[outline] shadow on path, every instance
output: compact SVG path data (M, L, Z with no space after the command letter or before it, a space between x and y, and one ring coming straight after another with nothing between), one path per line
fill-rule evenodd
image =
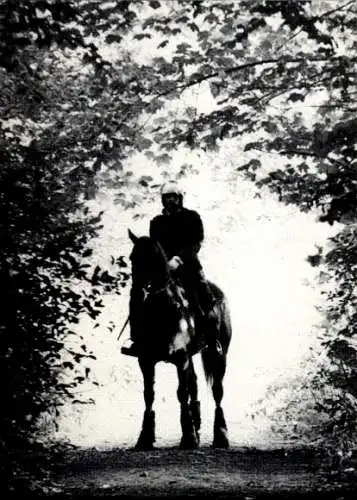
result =
M57 495L75 497L157 497L175 497L200 496L220 498L238 498L248 500L258 499L309 498L320 500L355 498L357 487L356 476L351 469L350 474L344 477L328 474L321 465L321 454L310 450L266 450L234 448L229 450L215 450L203 447L194 451L186 451L174 448L161 448L148 452L139 452L132 449L115 449L108 451L99 451L95 449L77 450L70 453L58 470L58 492L51 495L54 499Z

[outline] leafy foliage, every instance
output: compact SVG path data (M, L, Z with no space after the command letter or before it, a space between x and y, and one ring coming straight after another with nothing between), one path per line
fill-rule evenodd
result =
M0 129L2 237L1 273L2 277L1 350L3 375L10 383L2 390L7 413L1 438L3 450L12 438L25 438L35 430L38 416L49 407L56 407L86 375L80 367L88 355L84 349L70 353L64 362L59 354L79 314L87 313L95 319L101 308L100 293L128 280L125 272L112 277L107 271L91 268L89 242L100 229L100 217L90 214L86 205L103 186L116 189L118 205L123 209L141 203L127 195L131 183L138 183L145 199L157 188L150 175L135 179L124 168L125 161L139 150L157 164L169 164L171 151L180 147L215 151L228 140L238 145L237 171L262 187L268 187L285 203L294 203L303 210L318 210L322 221L345 225L329 252L308 257L314 265L324 265L322 279L333 280L335 287L326 294L326 314L330 323L325 335L325 348L330 362L324 373L332 387L346 395L346 417L349 422L354 414L355 386L355 253L353 237L356 212L356 143L357 131L355 115L357 26L353 2L244 0L236 1L184 0L171 2L135 0L108 2L41 0L1 1L0 18L1 125ZM185 105L185 95L197 95L203 89L213 102L209 107ZM266 169L265 160L272 157L284 159L285 167ZM327 405L329 415L334 418L342 409ZM71 383L60 379L64 370L73 374ZM139 57L146 50L147 58Z
M15 2L11 0L2 0L1 6L0 57L0 65L9 70L14 70L19 64L24 63L21 53L24 47L28 47L34 43L40 47L48 47L54 42L71 46L76 46L81 40L80 34L68 28L68 23L73 20L75 13L71 0L62 2L58 0L40 1L29 0L20 2Z
M80 122L79 109L84 107L78 96L84 88L90 101L95 82L100 89L101 81L95 74L96 61L88 78L83 78L61 72L59 61L69 46L66 42L57 60L51 57L56 53L51 43L60 41L55 35L58 29L62 41L69 36L75 46L81 45L79 35L70 36L73 8L66 2L15 2L4 2L2 25L5 44L11 43L12 50L1 57L3 84L1 103L0 155L1 161L0 183L1 237L0 278L1 282L0 347L2 385L1 398L3 407L0 440L0 452L3 490L21 487L21 478L26 484L34 475L46 478L46 460L36 465L29 457L33 452L36 457L49 454L41 444L41 419L47 412L55 417L65 401L79 402L75 396L75 389L91 375L85 361L96 358L81 340L69 343L70 337L77 337L74 327L83 313L96 320L103 306L102 295L107 291L120 293L120 288L128 279L127 273L119 272L113 275L97 266L93 268L90 242L101 228L101 214L92 214L85 201L94 197L95 187L93 173L97 167L89 169L86 162L91 158L93 164L105 148L100 140L91 142L96 131L90 122L96 118L96 111L91 111L86 120ZM61 85L68 84L71 79L81 84L75 88L67 86L68 94L60 95ZM54 21L42 23L42 14L50 10ZM61 25L54 26L54 22L66 23L68 31L62 29ZM70 130L66 130L67 118L73 119ZM42 33L44 38L34 36L34 32ZM71 109L72 99L76 110Z

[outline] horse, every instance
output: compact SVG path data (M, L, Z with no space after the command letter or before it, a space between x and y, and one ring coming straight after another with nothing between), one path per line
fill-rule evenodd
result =
M215 301L214 308L217 318L217 328L214 338L219 342L200 343L201 336L185 291L177 278L173 277L168 265L168 259L161 245L146 236L136 236L129 228L128 233L133 245L130 256L131 266L132 287L142 293L143 301L140 307L140 318L143 330L138 341L138 361L143 377L145 407L141 430L135 446L136 450L153 450L155 439L155 413L153 409L154 400L155 364L161 361L174 364L177 370L178 380L177 396L180 404L181 437L180 449L195 449L199 446L201 421L200 404L198 393L197 379L192 357L200 351L206 382L211 388L216 407L214 421L212 447L217 448L229 448L228 431L223 409L221 405L224 393L223 382L226 370L227 355L232 335L232 331L229 308L225 295L218 286L209 281L209 285Z

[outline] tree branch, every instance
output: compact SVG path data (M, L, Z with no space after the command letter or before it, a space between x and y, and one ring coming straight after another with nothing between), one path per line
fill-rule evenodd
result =
M303 28L300 28L297 32L290 36L284 43L279 46L278 46L276 50L278 51L282 49L284 47L292 40L297 37L301 32L302 34Z
M230 68L213 72L207 75L203 75L191 81L181 84L179 84L175 87L157 94L148 102L143 105L143 110L149 107L154 102L162 97L164 97L178 91L182 92L187 89L215 77L219 76L221 73L227 75L250 68L262 65L271 64L290 64L306 62L307 58L293 58L289 59L273 58L266 59L249 62ZM320 62L327 61L331 62L334 59L338 59L338 57L334 58L329 57L312 58L307 61L312 62ZM123 125L130 115L129 111L122 121L118 129L119 130L121 125ZM351 58L351 62L357 62L357 57Z
M258 61L254 61L242 64L228 69L216 71L210 74L201 76L202 77L197 78L191 82L182 85L177 88L185 89L210 79L218 76L222 73L227 75L246 69L261 65L270 64L278 64L282 62L280 59L272 58ZM293 59L284 61L286 63L299 63L304 61L304 59L300 58Z
M317 16L318 19L322 19L321 18L329 15L338 11L342 10L355 2L355 0L350 0L344 4L343 5L325 12L323 13L319 16Z
M319 157L321 156L311 151L303 150L284 150L277 152L282 155L291 155L291 154L304 156Z
M201 83L215 77L219 76L221 74L228 75L239 71L257 66L268 64L285 64L283 65L305 62L316 62L316 63L329 61L330 62L334 59L339 59L339 57L320 57L316 58L300 58L282 59L272 58L261 60L248 62L234 67L213 72L207 75L203 75L193 80L178 86L173 89L168 90L156 95L154 99L168 95L178 90L184 90L193 86ZM357 57L353 57L355 58L351 58L351 62L357 62Z
M329 16L329 15L338 11L342 10L355 2L355 0L350 0L343 5L337 8L329 10L324 12L318 16L312 18L310 19L320 20L325 17ZM304 27L301 27L298 31L292 34L284 43L277 47L277 51L281 50L284 47L292 40L295 38L304 31Z

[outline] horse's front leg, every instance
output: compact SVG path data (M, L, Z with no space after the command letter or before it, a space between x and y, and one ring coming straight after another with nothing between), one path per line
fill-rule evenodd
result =
M155 362L151 360L145 360L139 357L139 364L143 375L144 385L144 391L145 409L141 432L135 447L138 450L150 450L154 448L155 436L155 413L152 408L154 401L155 366Z
M189 359L190 364L190 368L189 391L190 401L189 403L192 416L196 431L197 440L199 445L200 438L201 418L200 400L199 402L198 397L198 391L197 378L194 367L192 358Z
M190 384L192 380L192 374L193 366L190 358L185 355L176 362L179 383L177 393L178 399L180 403L180 408L181 414L180 416L182 432L182 436L180 444L180 447L184 449L194 449L198 447L199 443L199 436L196 431L196 427L190 403Z

